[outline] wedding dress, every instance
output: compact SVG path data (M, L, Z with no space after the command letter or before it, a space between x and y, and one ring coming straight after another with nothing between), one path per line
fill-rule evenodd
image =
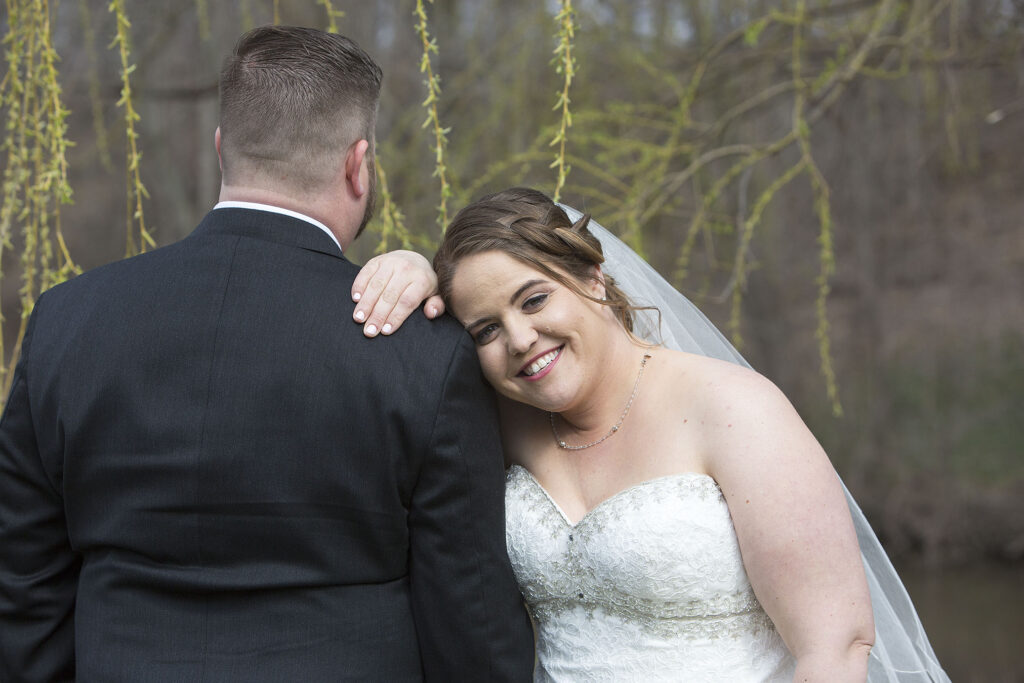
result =
M506 534L509 557L537 629L537 681L791 681L795 662L753 593L743 567L731 518L718 485L707 475L683 474L650 480L615 494L573 524L527 470L513 465L506 480ZM872 598L876 637L867 668L869 683L949 682L937 660L906 591L858 506L846 491ZM601 241L606 261L603 267L637 304L657 306L661 316L643 311L639 321L641 333L667 347L747 365L744 360L703 314L628 247L592 220L588 228ZM580 219L579 211L563 206L572 221Z
M692 473L658 478L620 491L573 524L526 469L514 465L508 472L506 486L506 536L510 561L537 628L537 668L534 681L709 681L792 681L794 660L755 597L745 573L727 505L717 484L710 476Z

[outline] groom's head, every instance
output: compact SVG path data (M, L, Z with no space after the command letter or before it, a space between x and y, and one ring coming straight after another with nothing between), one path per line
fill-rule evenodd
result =
M243 34L225 63L220 78L220 156L225 185L258 188L301 198L337 191L339 172L359 172L359 168L342 168L344 164L366 165L363 173L368 179L361 231L372 212L374 192L373 153L375 123L382 75L381 69L357 44L343 36L307 28L266 25Z

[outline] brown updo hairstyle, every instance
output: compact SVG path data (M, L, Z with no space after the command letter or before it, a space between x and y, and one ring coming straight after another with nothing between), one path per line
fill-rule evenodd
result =
M490 251L502 252L525 263L564 285L585 299L611 307L620 323L632 335L634 328L633 311L641 308L633 305L608 273L603 273L606 300L593 297L584 291L585 283L597 280L593 269L604 262L601 244L587 229L591 215L585 214L573 224L564 211L542 192L528 188L517 187L483 197L460 210L448 227L441 244L433 259L433 266L438 278L440 294L446 301L450 300L452 282L459 261L464 257Z

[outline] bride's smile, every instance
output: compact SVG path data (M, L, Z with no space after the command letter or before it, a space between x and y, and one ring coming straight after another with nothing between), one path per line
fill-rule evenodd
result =
M519 374L524 377L530 380L538 380L547 375L553 364L558 358L563 347L560 347L541 354L523 367Z

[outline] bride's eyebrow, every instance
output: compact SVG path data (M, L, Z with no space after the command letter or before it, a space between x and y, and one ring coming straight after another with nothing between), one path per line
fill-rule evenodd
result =
M512 295L509 300L510 305L514 304L516 300L520 297L523 292L536 285L541 284L545 284L547 280L536 278L523 283ZM464 329L471 330L491 318L491 316L484 316L464 326Z
M517 300L524 291L536 285L546 283L547 281L543 279L531 279L519 287L510 298L509 303L512 304Z

